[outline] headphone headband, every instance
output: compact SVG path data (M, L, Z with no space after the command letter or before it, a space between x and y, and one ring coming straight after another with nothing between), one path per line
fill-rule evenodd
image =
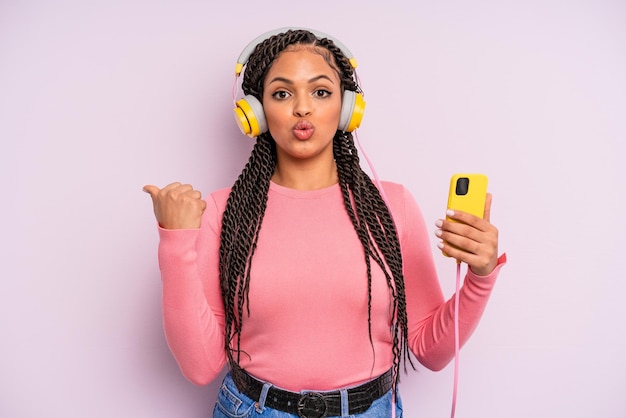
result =
M293 27L284 27L263 33L251 41L244 49L237 60L235 71L236 76L239 76L253 51L257 45L272 36L291 30L305 30L310 32L320 39L326 38L331 40L349 60L352 67L356 69L357 65L356 60L348 48L341 42L335 38L327 34L309 28Z

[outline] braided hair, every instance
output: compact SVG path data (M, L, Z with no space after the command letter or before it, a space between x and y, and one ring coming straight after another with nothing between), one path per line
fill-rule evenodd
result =
M270 181L277 165L276 144L268 131L258 137L247 164L232 187L223 216L219 255L220 280L225 312L225 346L231 367L236 368L242 355L241 340L244 312L249 313L248 295L251 267L266 207ZM361 167L357 151L351 133L338 130L333 138L333 152L337 167L339 182L346 210L362 245L368 280L368 326L370 342L373 350L371 327L372 276L371 271L372 259L382 270L393 298L392 313L394 391L397 387L401 360L408 361L414 367L408 351L408 334L405 291L400 246L395 226L390 213L378 189ZM243 92L262 100L264 79L271 65L281 52L291 45L312 45L321 54L331 67L337 70L343 89L361 92L355 81L351 64L338 47L328 38L319 39L311 32L304 30L289 30L283 33L272 36L258 44L249 59L242 84Z

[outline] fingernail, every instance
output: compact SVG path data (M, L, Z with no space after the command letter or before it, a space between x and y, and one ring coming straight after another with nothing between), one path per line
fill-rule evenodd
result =
M438 237L441 237L442 233L442 230L439 229L435 231L435 235Z
M444 245L443 242L439 242L438 244L437 242L437 246L439 249L443 249Z
M444 222L440 219L438 220L437 220L435 224L438 228L442 227L443 223Z
M450 209L449 208L446 212L447 215L450 216L454 216L455 213L454 210Z

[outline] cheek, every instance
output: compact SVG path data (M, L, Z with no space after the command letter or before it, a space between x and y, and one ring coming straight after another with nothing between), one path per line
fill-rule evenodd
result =
M276 106L273 106L270 104L263 106L263 109L265 116L268 125L273 125L277 123L281 120L282 117L280 111Z
M269 132L275 140L282 138L286 134L285 131L290 129L290 122L289 115L286 115L284 109L281 112L281 108L276 106L269 105L266 107L265 105L263 108L268 129Z
M334 125L334 127L337 127L339 123L341 113L342 105L341 101L336 102L338 103L334 103L334 106L331 106L328 110L328 111L326 115L326 120Z

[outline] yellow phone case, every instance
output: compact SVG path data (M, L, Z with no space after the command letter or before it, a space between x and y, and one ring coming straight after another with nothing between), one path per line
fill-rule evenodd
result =
M488 181L487 176L480 174L454 174L451 179L447 206L450 209L471 213L483 219L486 198ZM451 218L446 219L453 221Z
M483 219L486 199L488 179L484 174L456 174L451 177L448 198L447 208L461 211L473 214ZM447 220L454 222L457 221L446 216ZM441 253L447 257L450 256L444 252Z

